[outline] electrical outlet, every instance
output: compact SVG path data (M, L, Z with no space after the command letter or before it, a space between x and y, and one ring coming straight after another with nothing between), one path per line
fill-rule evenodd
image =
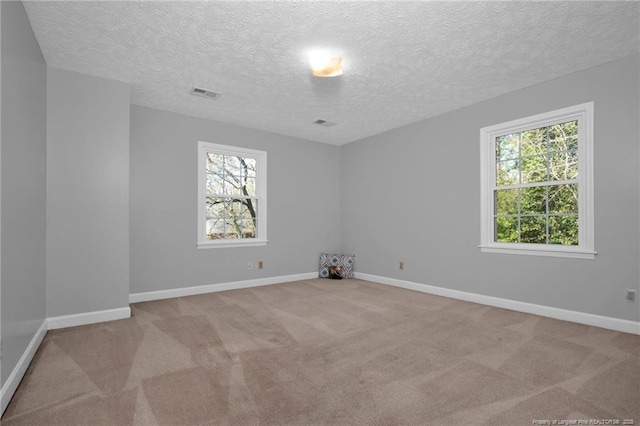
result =
M264 265L263 261L258 261L258 269L263 269Z
M399 264L399 268L400 270L404 270L404 261L400 261Z
M637 293L635 289L626 289L625 298L626 301L631 302L636 302L636 295Z
M253 264L252 262L248 262L248 269L251 270L253 269Z

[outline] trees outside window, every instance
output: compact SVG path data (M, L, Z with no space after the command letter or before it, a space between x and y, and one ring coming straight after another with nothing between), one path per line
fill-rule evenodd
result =
M592 168L593 136L592 126L593 104L589 103L481 129L482 179L482 250L489 251L576 257L593 257L593 223Z
M266 152L209 143L200 142L198 147L199 187L198 247L222 247L242 245L262 245L266 243Z

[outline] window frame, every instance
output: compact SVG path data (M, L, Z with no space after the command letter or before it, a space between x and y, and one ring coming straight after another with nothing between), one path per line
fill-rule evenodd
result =
M480 248L482 252L574 258L587 259L594 259L596 254L594 247L594 204L593 189L594 169L593 165L594 137L594 102L589 102L572 106L507 122L480 128L481 188L481 241ZM497 137L567 122L578 120L578 238L579 244L575 246L537 243L516 243L496 242L494 220L495 214L494 193L497 187L496 174L497 166L495 145Z
M263 151L214 143L202 141L198 141L197 149L198 189L197 193L198 199L197 206L198 210L197 217L197 249L264 246L268 243L267 234L267 153ZM256 233L255 238L246 238L211 240L205 239L206 219L206 153L213 153L231 156L249 157L256 159L256 197L258 201Z

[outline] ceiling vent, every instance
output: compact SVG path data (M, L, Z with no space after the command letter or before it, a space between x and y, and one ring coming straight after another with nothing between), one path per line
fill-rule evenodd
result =
M214 100L218 99L222 94L221 93L205 89L195 87L190 90L190 93L193 95L200 96L208 98Z
M324 127L331 127L335 125L336 125L336 123L320 119L317 120L313 123Z

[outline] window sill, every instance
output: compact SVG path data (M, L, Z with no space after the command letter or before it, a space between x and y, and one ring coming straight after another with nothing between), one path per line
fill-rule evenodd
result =
M215 242L198 243L197 248L200 249L211 249L222 248L243 247L247 247L266 246L269 240L260 240L252 239L250 240L230 240Z
M544 247L540 247L536 245L517 245L519 246L496 244L494 245L480 245L481 252L506 254L525 255L569 258L584 259L595 259L597 252L574 248L574 249L560 246Z

